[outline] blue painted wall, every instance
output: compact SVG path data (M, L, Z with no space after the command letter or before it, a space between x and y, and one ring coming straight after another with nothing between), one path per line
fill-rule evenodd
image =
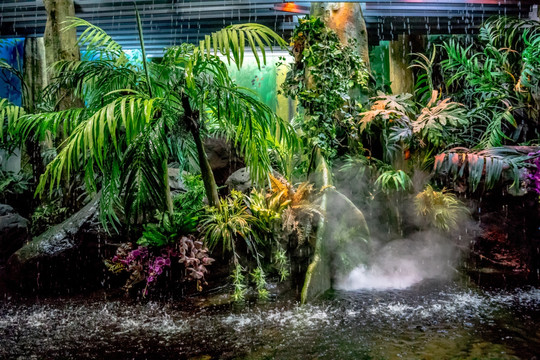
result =
M22 72L23 64L24 38L17 38L15 39L0 39L0 59L1 59ZM0 98L6 98L16 105L21 105L21 85L19 79L7 70L0 70Z

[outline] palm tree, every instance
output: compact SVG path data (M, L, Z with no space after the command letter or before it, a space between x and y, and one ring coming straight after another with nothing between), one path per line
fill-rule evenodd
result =
M142 62L128 60L120 45L99 28L81 19L74 18L68 27L87 26L79 39L80 45L87 47L87 58L80 61L62 61L55 64L56 79L49 90L54 92L54 87L71 87L87 102L85 109L70 109L58 112L23 116L17 124L17 131L26 134L31 130L41 134L62 124L68 136L59 148L58 154L45 170L38 187L38 193L43 193L48 185L51 191L65 178L69 178L76 170L83 169L87 188L94 192L101 186L101 212L103 224L119 224L118 213L124 213L127 224L145 219L153 210L172 211L172 203L168 183L167 164L171 151L168 145L172 141L180 142L181 148L190 149L194 143L208 201L211 206L219 206L217 187L204 149L203 140L209 126L216 127L241 149L254 180L263 181L272 167L268 148L274 143L286 146L296 146L296 138L288 123L277 117L270 108L257 99L246 89L238 87L229 76L226 64L218 57L219 53L240 67L243 61L246 41L260 65L259 51L265 63L264 47L276 44L283 46L285 41L268 28L257 24L232 25L205 38L198 47L186 44L168 49L161 63L146 62L141 30L140 34L143 56Z

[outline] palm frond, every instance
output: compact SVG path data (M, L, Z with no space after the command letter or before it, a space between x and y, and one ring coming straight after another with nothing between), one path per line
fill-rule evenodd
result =
M255 98L253 93L247 89L235 86L217 86L218 95L215 102L208 103L214 117L225 131L226 136L239 147L249 168L252 179L258 182L263 182L267 180L267 175L271 170L272 166L268 149L273 142L281 143L290 151L294 151L300 146L296 134L289 124L280 118L263 102Z
M504 124L509 125L515 129L517 127L517 123L512 113L512 109L510 107L502 111L494 111L492 119L488 123L486 130L481 139L479 145L478 143L478 148L487 148L500 147L504 145L504 140L513 140L505 134L504 129ZM496 106L491 108L495 110Z
M87 51L94 51L112 56L117 60L125 61L126 59L122 47L103 30L99 27L90 23L83 19L75 17L69 17L65 24L64 31L79 27L86 27L79 37L78 42L80 46L86 46Z
M416 58L413 58L412 63L408 68L417 68L424 73L419 74L416 80L415 87L415 93L417 97L421 102L425 103L428 99L430 94L435 90L433 82L433 68L436 55L436 46L434 46L430 57L428 57L424 54L420 53L415 53L411 54Z
M136 68L128 66L117 66L114 61L106 59L98 60L68 61L57 61L52 67L55 74L53 81L46 89L46 96L49 94L54 94L61 88L66 88L73 89L76 95L84 98L88 107L102 106L106 94L123 89L136 89L140 81L140 76Z
M540 23L538 23L536 27L527 29L523 33L523 39L525 46L525 48L522 53L522 64L523 62L520 78L520 83L525 86L531 88L536 87L536 92L539 92L538 88L540 81Z
M145 131L139 134L130 143L123 156L122 161L120 183L120 187L124 192L124 209L127 219L130 220L133 214L145 216L153 213L153 208L162 209L168 209L167 196L168 178L167 165L168 153L166 145L164 123L164 119L160 118L145 128Z
M380 174L375 183L378 188L385 193L390 193L394 191L406 191L411 188L412 182L410 178L404 171L400 170L389 170Z
M134 94L121 97L116 99L93 114L74 129L72 134L68 137L62 145L62 149L57 156L47 167L41 178L36 192L42 193L47 183L50 183L50 192L59 184L65 174L68 179L73 168L77 168L81 163L86 164L90 159L100 170L106 170L107 163L110 159L121 157L121 145L125 146L129 144L140 134L144 131L146 124L152 120L159 104L159 100L148 98L140 94ZM93 173L93 167L86 167L86 173ZM94 176L88 176L90 180Z
M74 108L72 109L50 113L27 114L18 118L13 127L15 132L23 141L31 136L35 136L35 141L42 141L46 139L50 133L56 134L61 130L64 138L67 138L73 131L87 116L87 110L82 108Z
M283 48L287 45L283 39L271 29L263 25L254 23L247 24L239 24L231 25L221 30L205 36L205 39L200 41L199 46L195 51L207 57L217 56L218 52L226 57L229 65L232 59L239 69L242 66L244 58L244 52L246 44L250 47L252 51L259 68L261 64L259 56L259 51L262 56L263 64L266 64L266 55L265 48L269 46L270 50L275 44Z

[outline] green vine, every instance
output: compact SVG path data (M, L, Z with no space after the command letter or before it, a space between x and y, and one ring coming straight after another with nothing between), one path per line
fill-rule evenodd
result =
M356 49L354 41L350 41L347 45L342 44L335 31L327 27L320 18L312 17L301 19L292 36L292 53L295 61L290 66L290 70L282 87L283 94L297 99L303 111L303 117L299 129L306 146L310 148L317 146L328 159L336 155L339 144L338 135L347 113L344 108L350 104L351 94L354 89L366 88L369 75L366 67Z

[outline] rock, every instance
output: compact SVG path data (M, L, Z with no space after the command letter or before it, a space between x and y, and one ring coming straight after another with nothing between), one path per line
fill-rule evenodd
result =
M225 183L228 187L229 191L234 189L242 192L247 193L254 187L250 179L249 169L245 167L236 171L227 179Z
M178 168L168 168L169 184L169 185L171 192L183 192L187 191L182 179L180 169Z
M484 194L481 201L471 208L477 208L478 212L472 214L478 217L480 229L475 239L467 265L467 269L474 281L482 285L501 284L511 283L515 286L522 283L529 284L537 284L540 280L537 275L540 271L540 259L537 252L540 247L540 229L537 224L540 216L540 207L537 194L528 194L518 197L493 192ZM489 278L486 274L490 274Z
M10 205L4 204L0 204L0 216L4 216L6 215L15 213L15 210Z
M28 241L28 220L16 213L10 205L0 204L0 265L3 265L10 256L24 245L24 243Z
M214 174L215 179L218 186L223 185L231 174L244 166L243 161L231 144L225 138L207 138L204 143L205 148L210 165Z
M99 196L88 204L78 212L59 225L54 226L28 243L13 254L9 259L7 265L7 281L20 290L27 292L53 293L77 291L97 286L104 281L107 274L103 262L104 258L112 257L116 248L103 246L107 237L104 231L100 226L98 221L97 212L99 205Z

